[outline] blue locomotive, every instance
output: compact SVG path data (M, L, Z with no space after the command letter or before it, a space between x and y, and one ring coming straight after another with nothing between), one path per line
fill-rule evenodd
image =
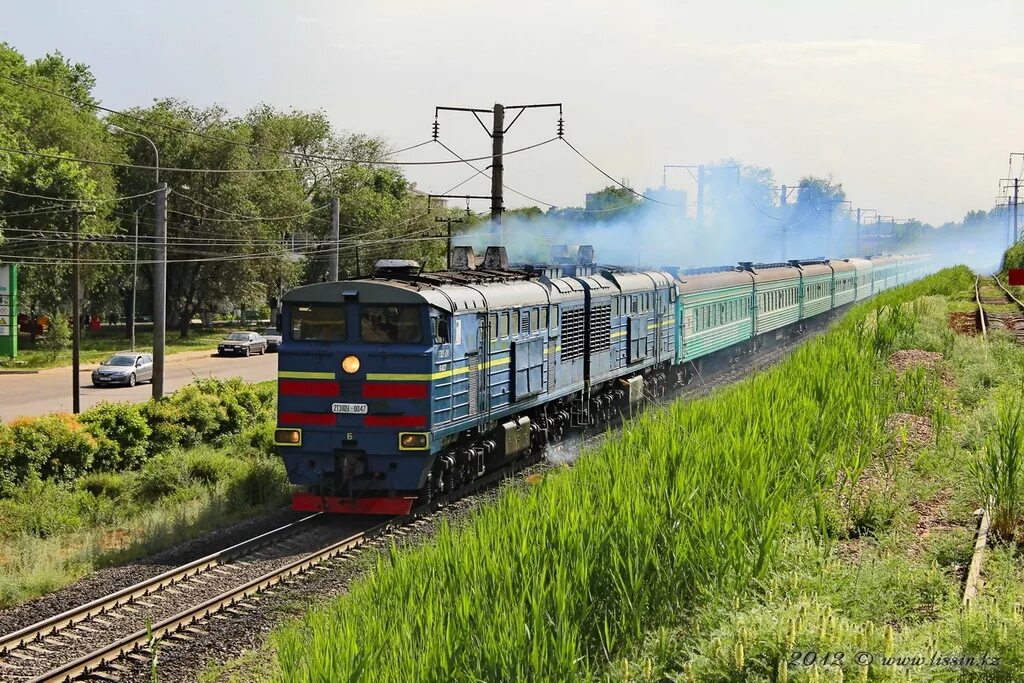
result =
M278 420L275 441L292 483L304 488L292 498L296 510L362 514L406 514L415 504L448 498L484 474L537 454L547 443L560 440L568 430L601 424L676 385L685 383L707 363L721 361L800 332L807 321L922 275L928 259L915 256L803 261L693 270L634 270L596 266L591 247L583 246L575 259L558 258L554 264L509 266L503 247L489 247L480 263L470 247L456 247L451 271L426 273L413 261L380 260L372 278L313 284L290 290L283 298L283 337L279 352Z

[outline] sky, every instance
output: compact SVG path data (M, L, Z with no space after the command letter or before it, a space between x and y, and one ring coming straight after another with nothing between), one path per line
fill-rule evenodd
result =
M430 139L435 106L476 107L561 102L567 139L609 174L640 190L661 185L664 165L709 163L728 158L773 169L777 183L795 185L804 175L834 176L856 206L938 224L995 204L1000 178L1007 177L1009 152L1023 151L1024 89L1024 4L1005 1L890 0L740 1L469 0L239 0L5 1L0 37L31 59L56 50L93 68L102 104L119 109L171 96L241 114L256 104L326 112L339 130L385 136L397 149ZM559 206L582 205L584 194L610 184L560 141L505 158L505 184L529 196ZM465 158L489 155L490 138L469 113L441 112L439 139ZM555 136L558 110L528 110L505 135L506 152ZM443 193L475 172L462 164L440 167L408 167L407 176L420 190ZM451 158L444 149L434 143L403 154L403 161ZM668 186L694 192L693 180L682 170L668 171ZM457 189L458 193L489 194L489 181L479 176ZM508 192L506 207L535 203ZM472 201L473 210L486 211L488 201ZM1018 156L1011 173L1022 172Z

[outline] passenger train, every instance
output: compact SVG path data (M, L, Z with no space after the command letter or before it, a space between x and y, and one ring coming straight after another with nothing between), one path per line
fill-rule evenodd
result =
M479 477L531 456L572 429L600 425L689 380L705 363L729 359L802 332L809 321L924 275L928 258L916 256L808 260L766 264L744 262L735 267L645 270L597 266L592 247L582 246L574 259L558 258L550 265L509 265L504 247L489 247L481 260L467 247L456 247L451 271L425 273L414 261L380 260L372 277L302 286L284 294L282 313L283 338L279 349L278 422L274 440L292 482L304 489L292 497L295 510L359 514L407 514L416 505L450 498Z

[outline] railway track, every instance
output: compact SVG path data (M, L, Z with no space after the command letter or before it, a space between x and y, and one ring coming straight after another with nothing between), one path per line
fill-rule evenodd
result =
M1013 335L1019 343L1024 343L1024 303L1019 299L1001 282L996 275L984 279L990 281L985 283L980 277L976 279L975 288L975 297L978 308L979 326L985 336L993 329L1002 329Z
M149 661L145 654L158 639L188 641L203 634L196 624L222 611L230 611L242 601L327 559L358 547L385 529L389 522L378 523L353 533L351 528L325 526L323 513L317 513L168 571L0 638L0 680L7 682L44 682L69 681L87 677L111 680L128 669L117 662L125 658Z

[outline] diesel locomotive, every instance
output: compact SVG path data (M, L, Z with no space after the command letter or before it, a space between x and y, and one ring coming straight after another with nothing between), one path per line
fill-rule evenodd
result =
M414 261L378 261L373 277L307 285L288 291L282 299L283 338L279 348L278 420L274 441L292 482L303 489L292 498L295 510L361 514L406 514L417 504L446 499L486 474L535 455L548 443L560 440L569 430L602 424L687 381L706 363L729 358L799 333L809 321L923 275L929 259L921 256L881 256L869 259L819 259L766 264L744 262L735 267L649 270L597 266L592 248L584 245L571 260L564 249L552 264L509 265L504 247L489 247L481 260L467 247L456 247L451 271L425 273Z

